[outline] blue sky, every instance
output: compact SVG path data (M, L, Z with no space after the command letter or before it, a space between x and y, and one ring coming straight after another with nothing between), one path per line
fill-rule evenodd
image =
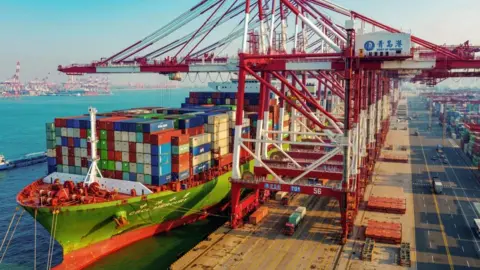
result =
M200 0L179 0L175 1L159 0L39 0L1 0L0 5L0 35L2 39L0 46L0 80L4 80L14 73L16 60L21 61L23 81L37 77L42 78L48 74L57 81L63 78L56 70L57 64L67 64L75 62L86 63L114 53L156 30L198 2ZM477 30L480 0L460 0L454 1L436 0L337 0L334 2L394 27L412 31L417 36L439 44L457 44L468 39L475 44L480 44L480 34ZM120 82L136 80L158 81L158 75L148 75L141 78L116 76L113 80Z

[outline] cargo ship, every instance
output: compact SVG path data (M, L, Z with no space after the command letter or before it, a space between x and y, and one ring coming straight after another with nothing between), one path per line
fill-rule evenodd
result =
M45 152L40 152L36 153L33 153L22 156L22 157L10 160L6 160L4 156L0 154L0 171L5 170L7 170L20 167L24 167L40 163L43 163L47 161L47 156Z
M64 259L57 269L81 269L104 256L136 241L206 217L210 213L220 210L228 200L230 182L236 109L236 92L191 92L180 108L151 107L100 113L73 117L57 118L46 126L48 166L49 175L35 181L18 193L17 202L54 236L63 248ZM245 116L242 127L242 137L249 138L255 134L259 97L259 93L245 93ZM279 120L279 107L272 99L269 125L272 130ZM242 149L240 153L242 171L251 170L253 163ZM254 148L247 142L249 149ZM288 114L283 118L288 121Z

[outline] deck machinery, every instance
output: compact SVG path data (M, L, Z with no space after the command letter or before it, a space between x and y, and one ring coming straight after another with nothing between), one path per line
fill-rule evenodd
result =
M238 73L238 85L234 153L231 183L231 227L241 226L244 216L258 207L270 190L337 198L340 203L342 231L342 242L345 243L354 221L367 184L371 178L374 165L379 156L389 128L390 116L395 113L399 95L399 81L412 80L432 85L448 76L480 76L477 72L452 73L451 71L480 68L480 61L474 57L477 49L466 43L461 46L439 46L414 36L402 33L398 30L330 2L322 0L204 0L166 26L110 57L84 65L59 66L58 71L74 75L89 73L157 73L167 75L173 80L181 80L180 73ZM241 138L241 128L243 117L245 82L248 75L261 83L256 138ZM372 25L372 33L378 28L388 34L408 35L406 42L418 45L405 53L370 53L375 46L402 47L402 42L387 40L381 43L367 41L357 50L356 39L367 32L366 25ZM280 123L284 122L285 112L290 114L289 128L284 128L282 124L272 130L268 128L270 99L273 93L280 103ZM165 38L202 14L209 17L197 29L181 38ZM254 171L241 175L239 168L242 149L255 159ZM215 52L222 51L237 38L241 40L238 57L216 56ZM239 19L229 35L210 35L218 26ZM335 23L325 14L326 10L348 17L344 27ZM307 88L307 80L316 81L318 90L314 95ZM241 190L247 188L255 191L241 201ZM218 40L198 49L207 36ZM161 44L160 48L152 50L154 44ZM274 87L273 80L280 83L280 87ZM359 23L360 29L353 29Z

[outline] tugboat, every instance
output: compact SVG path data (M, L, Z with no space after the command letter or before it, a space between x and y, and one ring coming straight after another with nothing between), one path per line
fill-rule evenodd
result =
M0 154L0 171L5 170L7 170L19 167L24 167L40 163L46 162L47 160L47 156L45 152L39 152L37 153L32 153L16 159L10 160L6 160L4 156Z

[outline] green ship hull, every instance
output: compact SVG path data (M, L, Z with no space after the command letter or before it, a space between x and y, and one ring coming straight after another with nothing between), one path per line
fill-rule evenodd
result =
M205 214L205 210L225 202L229 194L231 185L229 180L232 172L228 172L201 185L176 192L168 191L133 197L126 200L120 200L98 203L61 207L55 216L54 237L63 248L64 255L84 249L88 250L90 246L110 241L118 236L143 230L156 225L163 224L201 214ZM36 210L36 220L47 230L51 233L54 216L50 207L41 207L37 208L26 206L19 202L25 210L35 217ZM123 226L118 226L114 219L122 216L126 217L128 223ZM249 169L253 162L241 166L242 171ZM120 247L124 243L118 243Z

